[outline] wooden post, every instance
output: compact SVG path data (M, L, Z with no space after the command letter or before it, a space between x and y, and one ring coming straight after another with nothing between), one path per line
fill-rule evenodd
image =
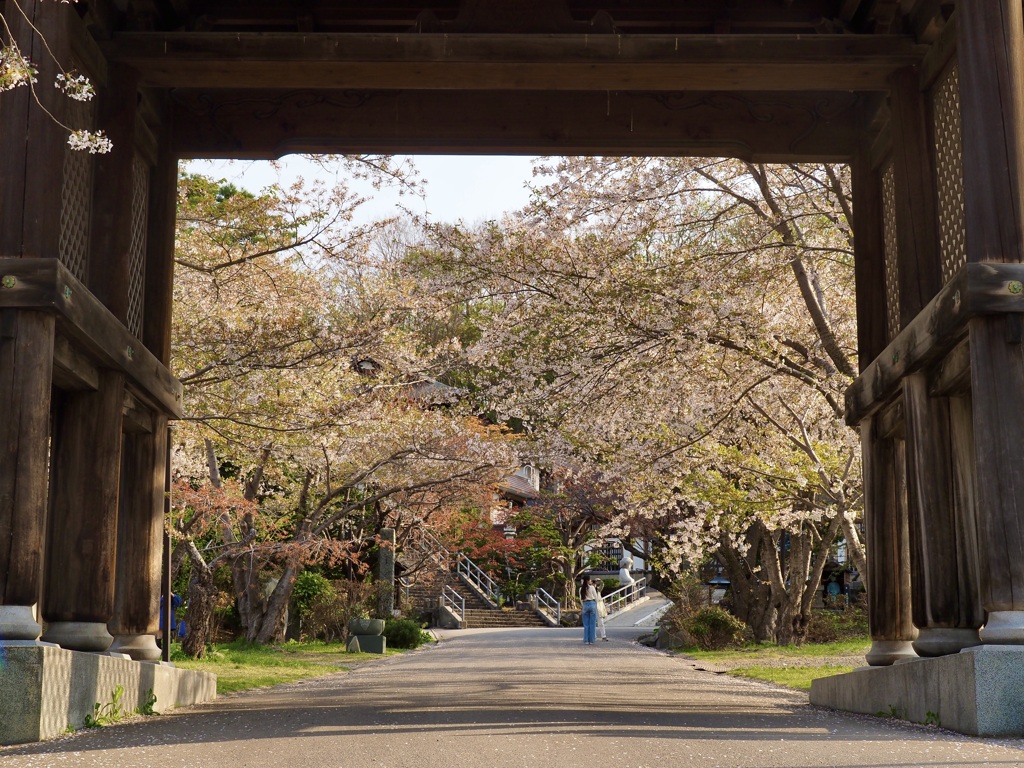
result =
M160 658L160 649L156 643L161 583L164 528L164 497L165 463L167 456L167 417L152 414L149 432L124 434L118 516L117 563L113 620L107 625L115 640L109 650L127 654L137 660L155 660Z
M42 554L44 545L48 473L49 410L54 336L54 317L45 313L4 310L0 312L0 422L0 640L37 640L42 632L34 610L42 591Z
M917 635L912 620L909 557L909 538L904 467L905 459L902 441L876 433L877 426L873 416L861 423L861 435L863 462L865 522L868 553L869 623L872 645L866 657L870 666L886 666L902 659L917 657L911 643Z
M960 525L974 522L973 494L962 492L971 479L958 473L957 466L963 468L962 456L957 456L954 447L954 429L958 439L964 436L954 423L951 398L934 398L929 396L925 374L917 373L906 378L903 385L907 440L908 499L911 540L912 595L914 623L920 631L913 648L922 656L939 656L958 652L964 648L980 644L977 631L984 619L980 601L977 567L976 537L969 532L973 525Z
M907 548L905 495L902 483L903 473L896 460L897 447L895 440L876 436L873 418L861 423L866 530L870 572L864 575L867 584L870 630L873 644L867 656L871 665L888 665L899 659L915 656L910 644L914 637L910 601L908 559L900 554ZM859 366L862 371L885 349L887 339L885 295L883 216L880 178L871 165L869 152L865 146L855 159L852 168L853 193L855 208L854 224L859 356Z
M930 399L926 377L917 373L904 380L904 409L907 436L906 449L909 512L911 583L914 622L920 632L913 646L920 655L935 656L954 652L979 643L976 631L980 623L980 606L969 605L976 585L961 583L958 565L976 556L957 540L957 498L952 489L952 451L948 399ZM900 326L907 327L942 287L937 202L930 147L935 143L928 129L926 105L917 68L909 66L890 77L897 233L899 261Z
M105 651L113 640L106 627L113 615L115 560L117 534L116 517L118 494L124 386L123 374L102 370L98 392L62 393L57 399L51 463L52 471L45 594L43 615L48 625L42 639L74 650Z
M963 161L968 262L1024 262L1024 22L1020 0L978 0L957 17L964 157ZM974 428L977 470L979 545L982 559L982 595L988 619L980 635L986 644L1024 644L1024 461L1024 347L1021 343L1019 316L995 315L973 318L969 326Z
M55 325L53 316L35 311L0 310L0 640L36 641L41 631L36 610L42 591L43 557L47 502L50 402ZM27 87L4 93L0 122L3 149L0 155L0 256L58 257L64 146L63 130L38 107ZM13 40L39 65L39 81L52 83L57 71L33 25L58 53L67 45L61 22L68 7L36 0L9 0L6 18ZM55 115L62 115L61 97L52 87L37 89L41 103ZM12 7L16 2L33 24ZM4 289L0 273L0 292Z

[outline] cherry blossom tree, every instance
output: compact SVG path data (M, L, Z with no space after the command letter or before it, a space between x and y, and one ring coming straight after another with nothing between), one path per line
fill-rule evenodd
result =
M454 306L472 306L480 316L480 338L466 348L467 366L476 373L483 405L504 418L521 419L537 434L552 433L572 448L575 460L619 479L628 504L605 529L611 534L651 533L649 521L658 520L661 565L673 570L716 555L734 574L737 589L749 584L747 604L767 604L760 631L783 640L800 638L829 551L840 534L859 567L864 559L855 523L860 503L857 437L843 422L843 393L856 371L850 196L847 169L836 166L764 166L739 161L650 158L565 158L541 170L553 178L523 214L473 231L455 226L433 226L430 243L410 259L430 293Z

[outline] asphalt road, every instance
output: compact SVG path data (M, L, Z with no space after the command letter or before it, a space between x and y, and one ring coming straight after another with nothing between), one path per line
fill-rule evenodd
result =
M1024 766L1024 742L977 739L882 719L835 713L810 707L803 694L696 670L684 660L631 642L642 630L628 625L609 628L610 642L584 646L580 630L468 630L447 633L439 644L317 680L225 697L210 705L104 728L37 745L0 749L1 768L53 766L120 768L232 768L249 767L439 768L443 766L559 768L699 768L849 766Z

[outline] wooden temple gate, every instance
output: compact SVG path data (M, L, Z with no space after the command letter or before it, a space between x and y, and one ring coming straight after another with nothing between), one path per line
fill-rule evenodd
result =
M37 96L57 119L74 127L104 128L115 144L111 155L95 156L65 149L66 134L20 87L0 99L0 639L33 641L41 636L70 649L103 651L111 643L138 658L154 657L167 422L180 414L180 389L168 365L177 160L192 157L274 158L289 152L347 151L734 156L760 161L839 161L853 165L860 376L848 393L848 421L860 429L863 442L873 666L918 655L941 656L975 644L1024 645L1024 222L1024 24L1020 0L607 0L311 0L301 3L228 0L4 0L4 14L19 44L41 66ZM49 85L57 71L43 50L43 38L63 65L91 76L99 96L87 104L65 100Z

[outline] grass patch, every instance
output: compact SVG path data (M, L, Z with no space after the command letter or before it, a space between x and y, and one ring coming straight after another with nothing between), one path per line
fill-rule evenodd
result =
M864 657L872 645L868 638L819 644L805 644L800 646L750 645L739 648L715 651L703 651L695 649L684 649L680 652L690 658L726 669L729 675L756 679L800 690L809 690L813 679L850 672L865 662L847 663L845 659L838 661L838 657Z
M217 693L221 694L265 687L347 671L354 665L380 659L381 655L365 653L347 653L344 644L316 642L301 643L291 642L278 646L251 646L239 640L231 643L212 646L205 659L195 660L182 655L177 645L172 647L172 661L180 668L211 672L217 675ZM388 649L387 655L396 655L402 651Z
M726 673L732 676L745 677L764 681L794 689L809 690L813 679L851 672L856 667L842 665L826 664L821 666L798 666L776 667L757 666L736 668Z
M684 649L680 652L694 659L712 662L755 662L757 658L779 660L819 659L823 660L840 655L865 655L869 649L872 642L868 639L859 639L820 644L809 643L798 646L781 646L770 644L748 645L738 648L713 651L703 651L695 649Z

